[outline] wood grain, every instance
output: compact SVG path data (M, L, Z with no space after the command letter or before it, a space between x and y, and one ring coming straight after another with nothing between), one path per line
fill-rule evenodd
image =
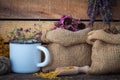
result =
M11 31L16 27L30 28L31 26L31 29L34 25L35 24L43 25L41 27L41 30L46 29L48 30L53 28L54 26L54 22L48 21L43 22L45 21L41 22L43 21L0 21L0 33L5 40L5 42L8 42L8 37L7 36L9 33ZM107 27L107 25L102 23L103 22L96 22L95 21L94 26L93 28L96 29L101 29ZM110 24L112 25L110 26L120 26L120 22L114 22ZM86 25L88 28L89 26L87 26L88 25L88 22L84 22Z
M88 19L88 17L86 13L87 11L87 6L88 8L87 3L88 5L87 0L0 0L0 18L36 18L53 19L59 18L63 15L70 15L76 18L87 19ZM114 19L120 19L120 0L117 0L117 1L114 7L113 8L113 13Z

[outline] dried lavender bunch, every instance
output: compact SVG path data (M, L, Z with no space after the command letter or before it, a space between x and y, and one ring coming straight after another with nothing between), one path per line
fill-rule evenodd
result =
M92 26L93 26L93 24L95 20L98 15L101 15L103 22L109 25L110 25L110 20L112 20L112 14L111 10L112 4L111 6L112 0L88 0L88 8L87 13L90 19L90 21L89 25Z

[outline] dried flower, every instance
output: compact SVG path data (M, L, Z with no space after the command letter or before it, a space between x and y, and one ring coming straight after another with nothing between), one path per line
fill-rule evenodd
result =
M108 24L109 26L110 24L110 20L112 20L112 14L111 10L112 4L111 6L112 0L88 0L88 8L87 13L90 19L90 23L89 24L90 26L93 25L93 24L95 20L98 15L101 15L102 18L104 23Z
M33 28L23 29L22 27L18 28L14 28L10 33L8 36L8 37L11 43L12 42L25 43L29 43L27 41L29 41L30 42L31 39L31 42L35 42L40 42L40 40L42 33L40 27L41 29L41 25L37 24L36 25L35 23Z
M53 71L53 72L46 73L40 72L41 73L36 73L33 75L38 76L44 78L53 79L57 78L58 73Z
M109 28L105 28L104 31L111 34L120 34L120 26L112 26Z
M63 16L60 18L60 21L57 22L55 22L55 24L54 24L55 26L54 26L54 29L57 29L57 28L67 29L67 30L74 31L74 32L80 30L80 29L84 29L85 28L85 24L83 22L84 26L82 26L80 25L82 23L79 19L74 19L74 18L72 18L71 16L66 16L66 15ZM81 27L82 27L82 28ZM83 28L84 27L84 28Z

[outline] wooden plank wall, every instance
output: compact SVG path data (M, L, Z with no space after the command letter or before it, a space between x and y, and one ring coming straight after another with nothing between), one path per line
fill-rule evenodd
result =
M50 19L58 19L63 15L70 15L74 17L74 18L89 19L87 16L87 0L0 0L0 19L9 19L13 18L18 19ZM31 27L36 23L38 24L42 24L42 29L51 29L54 25L54 21L22 21L0 21L0 34L1 34L7 43L8 39L7 36L10 31L15 27L22 27L26 28ZM120 20L120 0L112 0L116 3L112 4L115 6L112 9L113 15L113 19L118 20ZM100 29L107 26L101 22L95 22L94 28L96 29ZM112 26L120 26L120 22L114 22L113 21ZM87 22L84 23L87 25Z
M0 18L39 18L52 19L59 18L63 15L70 15L76 18L87 19L88 19L86 12L87 13L88 2L87 1L89 0L0 0ZM113 7L112 11L113 13L114 19L120 19L120 0L113 0L114 4L113 2Z
M8 37L7 36L12 29L16 27L20 27L27 28L33 27L34 24L38 24L43 26L41 28L42 30L45 29L52 29L54 25L54 24L53 20L52 22L48 21L44 22L45 21L41 22L43 21L0 21L0 33L4 39L6 43L7 41L8 43ZM107 25L106 25L101 22L95 22L94 25L94 29L99 29L107 27ZM114 22L113 21L112 26L120 26L120 22ZM89 23L87 22L83 22L87 25ZM88 25L87 27L89 27Z

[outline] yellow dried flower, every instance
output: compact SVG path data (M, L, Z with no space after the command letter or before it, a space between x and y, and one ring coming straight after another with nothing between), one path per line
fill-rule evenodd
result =
M9 57L9 53L0 53L0 56Z
M10 57L9 56L9 45L4 45L4 40L0 35L0 56Z
M72 66L70 67L65 67L62 69L67 70L71 70L75 68Z
M43 78L49 78L50 79L57 78L57 74L58 76L57 72L53 72L55 71L47 73L39 72L41 73L36 73L33 75L38 76L39 76Z

